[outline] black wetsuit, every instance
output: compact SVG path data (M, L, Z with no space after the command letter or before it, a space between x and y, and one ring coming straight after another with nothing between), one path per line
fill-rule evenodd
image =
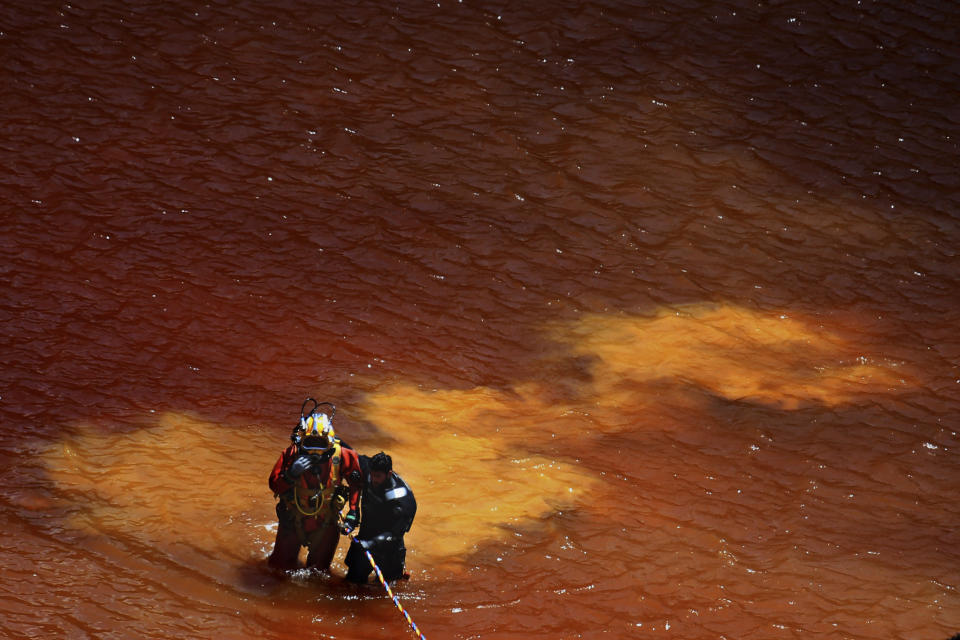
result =
M403 576L406 552L403 537L412 525L417 506L413 493L399 475L390 471L386 480L378 489L371 485L369 471L369 458L360 455L361 468L366 482L361 494L361 520L357 539L371 542L370 550L386 581L395 580ZM347 580L359 583L365 583L373 569L361 545L355 540L349 548L345 561L348 567Z

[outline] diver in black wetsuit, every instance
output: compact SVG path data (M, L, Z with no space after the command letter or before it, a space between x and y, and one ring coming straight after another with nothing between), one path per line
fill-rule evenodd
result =
M404 577L405 551L403 536L411 527L417 506L413 493L401 477L392 470L392 458L381 451L371 458L360 456L360 464L364 482L361 498L361 511L359 532L349 549L345 561L348 568L346 580L359 584L366 583L372 568L364 551L370 551L385 580L390 581Z

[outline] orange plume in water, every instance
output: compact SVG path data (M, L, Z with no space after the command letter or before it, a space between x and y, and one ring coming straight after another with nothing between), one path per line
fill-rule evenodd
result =
M265 527L273 510L273 501L265 482L277 450L275 435L253 428L228 429L190 416L169 413L157 416L155 422L135 431L106 432L93 425L76 425L60 444L50 449L46 457L48 472L70 504L68 524L81 532L122 540L134 547L148 548L175 563L203 568L208 574L227 577L238 565L272 545L272 535Z
M762 314L739 307L701 305L661 311L651 316L589 315L574 323L551 326L550 335L567 349L562 358L587 358L591 376L566 389L563 401L557 401L554 390L535 383L519 383L512 389L427 390L405 383L387 386L365 397L353 412L382 430L380 437L350 441L366 454L383 448L393 456L396 469L413 488L421 508L407 542L417 566L457 571L470 564L470 555L488 544L498 545L517 530L543 526L543 517L564 509L592 507L600 481L598 472L578 463L576 451L594 435L665 427L648 415L656 415L665 386L675 398L697 388L727 399L759 403L789 410L811 401L832 405L854 400L858 394L906 384L905 373L895 364L877 364L837 335L784 316ZM227 429L187 416L166 413L145 428L128 433L103 432L90 425L80 425L46 456L50 475L73 505L69 521L74 527L155 547L177 561L219 572L252 556L264 556L272 546L273 500L266 485L267 474L284 443L277 429Z
M782 314L763 313L736 306L699 304L661 310L650 316L591 314L572 324L555 325L551 331L555 339L569 347L571 354L588 357L593 364L593 393L601 404L626 400L622 392L624 385L668 382L676 386L695 386L729 400L747 401L791 410L811 401L833 406L853 400L856 396L906 384L909 376L894 362L878 362L859 353L854 345L822 327L815 327Z
M538 523L543 516L572 505L595 485L595 474L574 463L534 451L547 449L545 445L559 432L576 430L577 426L561 409L543 404L533 387L521 387L514 394L481 387L467 390L425 391L410 385L396 385L370 396L361 409L366 420L385 426L393 442L389 446L397 471L412 485L421 507L410 537L410 547L431 565L459 563L482 542L505 537L505 527L528 526Z

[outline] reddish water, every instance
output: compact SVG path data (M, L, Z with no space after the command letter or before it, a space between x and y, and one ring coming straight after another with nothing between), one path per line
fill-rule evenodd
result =
M272 543L273 501L265 480L306 395L336 402L338 433L362 452L390 451L421 505L408 545L411 580L396 591L427 638L944 638L960 630L959 416L960 410L960 234L958 8L945 2L590 2L502 3L115 2L105 5L11 2L0 13L1 296L0 460L3 470L0 614L6 638L401 638L410 633L398 611L375 586L358 592L314 575L271 575L264 563Z

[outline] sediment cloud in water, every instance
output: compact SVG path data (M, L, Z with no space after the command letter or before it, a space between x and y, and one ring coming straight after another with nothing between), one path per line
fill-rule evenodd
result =
M814 326L783 314L764 313L730 305L691 305L661 310L650 316L591 314L574 323L555 326L550 333L574 355L588 357L592 363L593 382L590 391L602 404L626 400L624 394L636 394L643 384L660 383L698 387L723 398L766 405L789 410L814 402L832 406L854 401L867 393L880 393L909 384L909 374L896 362L879 361L871 354L862 354L857 345L822 327ZM624 392L624 384L634 383L634 387Z
M270 433L248 427L228 428L184 415L169 413L158 416L143 428L127 432L106 432L95 425L73 425L72 433L50 449L45 456L49 477L55 482L67 508L67 524L75 530L119 540L165 561L202 568L211 575L229 575L235 566L263 554L262 547L272 545L272 535L262 526L273 517L273 500L265 481L275 458L285 444Z
M597 483L596 474L562 457L549 454L549 444L557 435L576 429L575 418L564 412L564 408L545 405L535 387L521 387L510 393L491 389L425 391L410 385L395 385L371 396L360 409L365 418L383 428L392 441L383 445L395 459L395 469L412 485L421 506L408 545L432 566L458 564L482 542L506 537L505 527L525 527L539 525L543 516L573 505Z
M601 476L577 463L575 452L597 434L657 428L657 424L625 421L623 415L644 416L637 406L656 410L666 388L673 398L698 388L721 397L789 410L812 402L835 405L910 383L900 365L880 363L834 333L788 317L761 313L738 307L701 305L661 311L649 316L589 315L576 322L550 327L550 334L564 349L561 358L588 361L591 376L566 390L561 401L546 383L519 383L511 389L426 390L407 384L392 385L372 394L350 412L380 427L385 440L363 441L342 434L365 454L385 449L416 493L421 508L408 540L412 565L462 571L471 553L488 543L504 545L512 530L543 526L543 518L561 509L589 506ZM274 521L272 498L265 479L285 441L286 429L228 429L186 416L166 414L143 429L128 433L107 433L83 425L47 455L50 476L71 504L71 525L155 548L169 559L218 573L251 557L266 555L274 538L263 526Z
M655 415L665 386L671 398L700 389L727 399L791 410L809 403L837 405L909 383L899 363L877 363L839 335L783 315L766 314L738 307L701 305L661 311L651 316L589 315L574 323L553 326L551 336L566 347L566 358L585 358L590 364L590 379L568 390L563 401L557 403L555 390L542 383L524 383L506 391L484 388L428 391L408 385L394 385L370 396L360 412L395 440L387 445L398 461L397 468L413 485L424 507L415 527L416 544L433 562L454 561L488 539L504 538L503 526L527 526L565 506L589 506L600 474L576 463L577 448L590 445L590 435L657 428L660 424L623 424L623 410L646 406Z

